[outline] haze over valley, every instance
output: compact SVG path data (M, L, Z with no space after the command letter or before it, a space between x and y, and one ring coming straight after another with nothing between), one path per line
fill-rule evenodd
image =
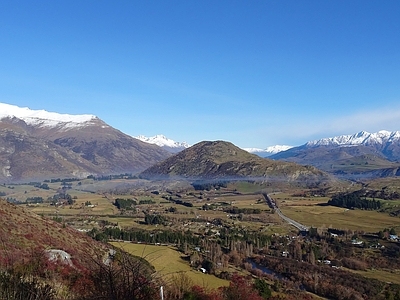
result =
M0 299L15 300L243 300L400 300L400 73L400 2L392 1L190 1L22 1L2 1L0 12L0 223Z

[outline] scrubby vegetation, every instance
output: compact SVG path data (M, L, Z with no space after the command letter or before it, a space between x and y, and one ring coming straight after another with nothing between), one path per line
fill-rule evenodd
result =
M122 210L123 209L129 210L133 209L134 206L138 204L137 203L135 200L131 199L124 199L118 198L116 199L114 204L117 208Z
M117 250L105 260L101 257L84 256L84 264L80 265L76 262L69 264L61 259L56 260L49 258L45 251L37 251L34 255L24 258L17 262L0 264L0 299L15 300L49 300L68 299L77 300L110 299L121 300L130 299L139 300L157 299L158 280L154 275L154 270L149 263L142 259Z
M48 299L160 299L161 285L166 299L315 299L315 295L333 299L397 299L400 281L396 277L400 264L400 246L396 234L400 229L398 218L374 211L379 202L383 211L389 202L395 208L398 202L379 198L377 192L373 198L364 192L348 192L334 195L329 189L296 190L289 193L270 193L275 189L266 183L260 191L261 184L247 181L243 185L233 181L211 186L207 184L198 191L188 184L174 183L170 185L130 186L108 178L106 183L90 179L66 182L47 182L49 189L21 185L0 187L0 191L13 198L32 201L29 205L9 206L5 212L0 211L4 224L0 237L3 247L9 247L15 258L25 258L3 261L0 274L6 286L31 286L31 290L48 287ZM145 256L140 258L121 252L106 254L107 248L97 251L94 240L112 244L165 247L179 253L176 264L185 264L190 271L172 272L167 276L155 272L152 261ZM306 231L300 232L280 218L276 206L284 213L293 211L293 220L299 220L305 207L318 215L322 211L341 218L351 217L353 213L360 215L357 228L350 223L338 222L328 226L312 226ZM51 248L61 248L71 254L74 267L44 260L40 268L45 274L28 271L33 269L27 250L16 249L16 244L31 247L38 244L43 245L36 253ZM190 272L230 281L216 289L194 282L185 272ZM373 230L363 229L369 222L362 217L367 214L378 214L386 223L378 221ZM46 225L38 225L22 211L22 207L44 215L47 219L31 214ZM333 201L341 201L346 210L326 205L329 195ZM268 207L264 195L270 194L274 199L275 207ZM162 250L159 255L161 260L170 261L171 257L163 257ZM78 242L72 236L86 237ZM74 228L85 231L87 235L77 232ZM20 223L25 230L17 229ZM309 226L314 224L300 220ZM42 197L43 203L36 201Z

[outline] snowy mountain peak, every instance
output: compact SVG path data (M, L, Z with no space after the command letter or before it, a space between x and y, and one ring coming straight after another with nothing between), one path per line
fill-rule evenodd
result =
M291 148L292 148L292 146L284 145L276 145L274 146L270 146L265 149L253 148L244 148L245 151L258 155L262 157L267 157L280 152L285 151Z
M185 142L177 142L164 136L165 135L156 135L152 137L147 137L142 135L138 135L140 136L133 137L147 143L154 144L155 144L159 146L172 153L176 153L180 151L190 147L190 145Z
M0 103L0 120L6 118L17 118L22 120L29 125L33 125L43 127L53 127L62 126L66 128L79 127L97 118L96 116L87 114L81 115L77 115L61 114L53 112L49 112L44 110L32 110L27 107L20 107L4 103Z
M362 131L352 135L343 135L329 138L325 138L318 140L311 141L306 143L305 146L313 147L318 146L346 146L367 145L382 144L386 143L400 140L400 132L396 131L392 132L384 130L382 130L375 133L371 133L364 131Z
M282 145L277 145L273 146L267 147L265 151L272 153L270 154L275 154L279 152L285 151L293 147L294 146Z

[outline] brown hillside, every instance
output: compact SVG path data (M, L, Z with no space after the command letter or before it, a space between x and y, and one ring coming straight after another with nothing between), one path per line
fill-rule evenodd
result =
M0 170L0 182L36 181L50 178L85 177L90 174L106 174L137 173L170 156L171 154L158 146L142 142L125 134L96 118L80 127L68 127L68 123L53 127L27 125L23 120L16 118L5 118L0 121Z
M92 257L103 255L107 249L105 245L95 241L85 234L74 229L54 221L46 219L19 206L0 200L0 256L2 259L1 263L8 263L19 262L34 252L40 253L44 250L53 249L59 249L65 251L71 255L73 263L81 264Z
M253 178L268 181L297 182L308 184L318 184L330 182L334 180L331 176L313 167L299 165L295 163L277 161L261 158L256 155L248 153L229 142L221 141L203 141L153 166L141 173L141 177L148 179L163 178L209 179L228 179Z

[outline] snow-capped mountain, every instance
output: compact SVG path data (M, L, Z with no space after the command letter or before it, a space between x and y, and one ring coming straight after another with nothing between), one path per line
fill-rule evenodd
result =
M294 146L282 145L274 145L276 146L272 146L265 148L267 149L253 148L244 148L247 152L255 154L262 157L267 157L276 154L280 152L285 151L293 147Z
M363 131L350 135L344 135L310 141L300 146L292 148L286 151L275 154L271 158L277 160L282 160L294 162L305 165L311 165L328 172L336 174L345 178L353 179L382 177L393 176L400 176L400 132L382 130L374 133Z
M363 131L350 135L343 135L310 141L301 146L296 147L285 145L278 145L267 147L266 149L254 148L244 148L244 150L262 157L268 157L293 148L294 152L298 148L304 149L307 148L312 148L322 146L331 147L335 147L366 146L373 146L376 148L386 148L394 143L400 143L400 131L390 131L382 130L375 133L371 133ZM288 155L282 154L286 157Z
M54 113L43 110L36 110L0 103L0 182L28 181L52 178L73 177L85 177L90 174L108 174L137 173L172 155L158 146L145 143L119 131L93 115L73 115Z
M0 103L0 120L7 118L11 119L13 118L17 118L24 121L28 125L40 127L64 127L65 129L79 127L87 125L93 122L98 119L96 116L87 114L77 115L62 114L53 112L49 112L44 110L33 110L26 107L20 107L4 103Z
M375 133L371 133L364 131L351 135L343 135L329 138L325 138L318 140L311 141L306 143L305 146L311 147L318 146L343 146L366 145L364 146L373 145L381 145L396 142L400 140L400 131L394 131L392 132L384 130Z
M276 146L271 146L266 148L265 151L272 154L275 154L279 152L285 151L293 147L294 146L284 145L274 145Z
M133 137L147 143L154 144L155 144L164 149L172 153L177 153L185 149L190 147L190 145L185 142L177 142L164 136L165 135L158 135L151 137L147 137L142 135L138 135L140 136Z

